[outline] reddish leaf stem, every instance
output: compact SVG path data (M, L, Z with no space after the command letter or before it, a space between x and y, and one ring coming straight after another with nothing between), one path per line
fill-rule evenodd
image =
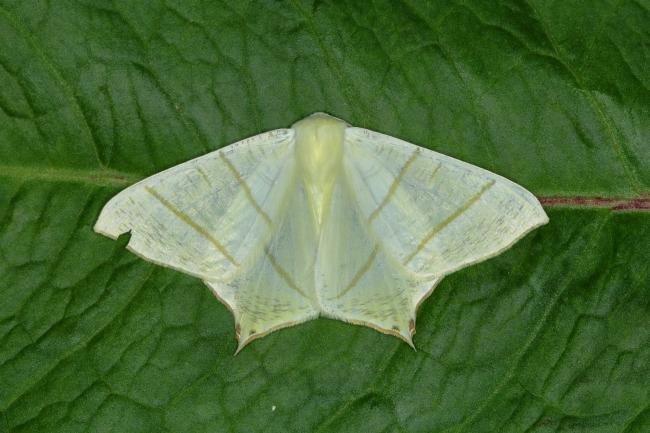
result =
M616 211L625 210L650 211L650 197L643 196L639 198L629 199L631 198L616 198L573 196L566 197L554 196L548 196L544 197L539 197L541 204L546 207L585 207L608 208Z

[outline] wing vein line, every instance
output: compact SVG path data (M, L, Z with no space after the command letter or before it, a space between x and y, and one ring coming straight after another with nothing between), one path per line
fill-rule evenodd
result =
M439 163L438 164L434 170L432 172L429 177L429 182L433 180L438 172L442 165L443 164Z
M378 252L378 245L375 245L373 250L364 264L357 272L352 279L345 288L345 289L336 295L335 299L340 298L352 289L369 270L373 263L375 259Z
M200 167L198 163L196 163L195 166L196 169L202 177L206 183L210 186L212 186L212 182L210 182L209 178L206 172Z
M468 209L477 201L478 201L483 194L494 185L495 181L491 180L461 206L441 222L435 226L433 228L420 242L412 253L406 257L406 258L402 264L407 265L424 247L434 236L446 227Z
M275 257L267 247L264 248L265 253L269 260L272 266L276 272L285 282L290 288L298 293L305 298L311 301L311 300L303 290L301 290L293 280L287 271L280 265Z
M145 185L145 190L160 202L163 206L169 210L182 221L188 225L214 245L224 256L229 261L236 266L240 266L234 258L219 241L210 234L208 230L196 222L188 215L179 209L166 199L157 191L153 188Z
M410 165L413 163L420 152L419 148L417 148L411 155L408 159L403 165L399 171L397 176L393 181L387 193L382 201L378 206L371 214L368 219L369 222L371 222L378 216L381 211L387 204L392 196L393 196L406 173Z
M252 205L258 213L264 219L266 223L270 226L272 225L272 221L268 215L261 207L257 202L253 196L251 191L248 185L232 162L222 153L218 154L222 160L227 166L233 175L244 191L248 199Z

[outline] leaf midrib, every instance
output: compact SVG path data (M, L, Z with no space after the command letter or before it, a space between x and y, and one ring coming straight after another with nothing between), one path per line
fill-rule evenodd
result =
M40 166L29 167L14 165L0 165L0 177L8 178L21 181L32 181L36 180L45 182L62 183L70 183L85 184L97 186L122 187L127 186L144 178L145 176L135 173L131 173L108 169L79 169L56 167L38 167Z
M147 177L146 175L109 169L80 169L56 167L28 167L16 165L0 165L0 178L7 178L23 182L28 181L39 181L51 183L66 183L83 184L102 187L113 187L117 188L129 186ZM537 196L545 208L567 207L574 208L650 211L650 191L637 195L621 195L617 196L597 195L547 195Z

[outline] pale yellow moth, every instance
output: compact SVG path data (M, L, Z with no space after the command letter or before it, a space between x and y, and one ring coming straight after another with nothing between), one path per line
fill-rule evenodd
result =
M402 339L412 346L417 309L446 274L499 254L531 230L549 221L538 200L521 186L481 168L383 134L351 126L337 118L317 112L286 129L278 129L257 135L158 173L120 192L104 206L94 230L112 238L131 231L128 249L147 260L201 278L234 315L238 351L254 339L279 329L322 316L371 327Z

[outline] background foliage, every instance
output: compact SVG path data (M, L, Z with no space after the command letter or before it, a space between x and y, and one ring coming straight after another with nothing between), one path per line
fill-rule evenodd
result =
M610 207L645 207L650 189L650 3L646 0L544 1L540 0L370 1L187 1L0 0L0 432L306 432L646 432L650 430L650 213ZM286 126L314 111L326 111L357 125L389 133L503 174L544 198L551 221L503 255L449 276L420 309L415 352L397 339L363 328L323 319L281 331L255 342L236 358L232 317L200 281L142 261L124 250L125 238L116 243L91 232L101 206L118 190L144 176L261 131Z

